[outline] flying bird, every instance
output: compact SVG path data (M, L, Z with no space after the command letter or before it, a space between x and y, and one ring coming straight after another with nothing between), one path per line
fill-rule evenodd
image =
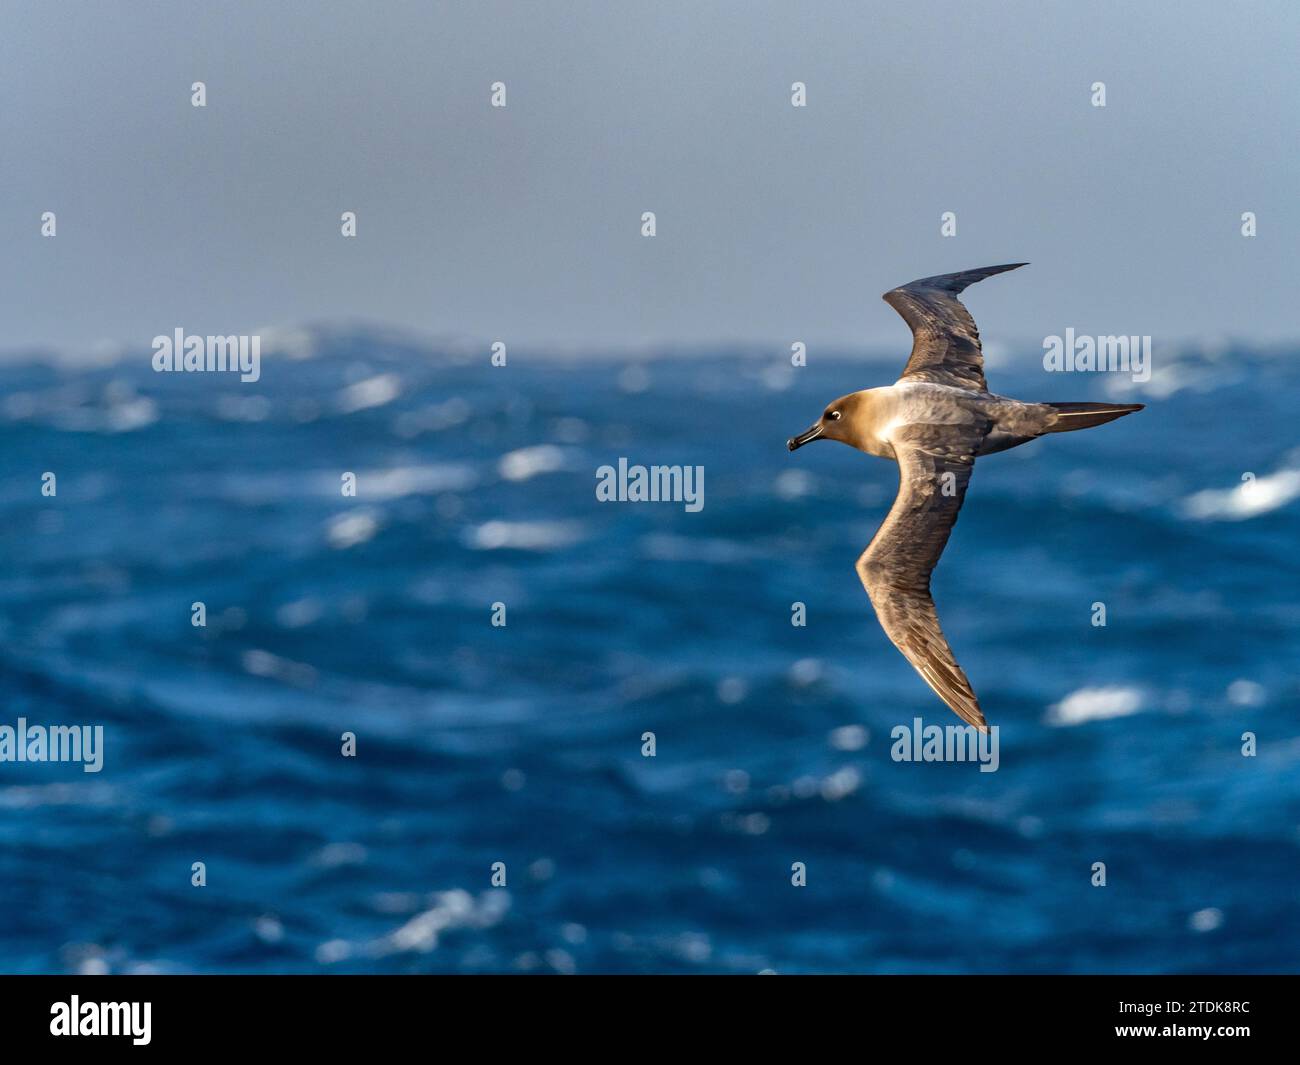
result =
M1142 404L1022 402L988 392L979 335L974 320L957 296L976 281L1028 264L1015 262L915 280L883 295L913 331L913 347L902 376L895 384L853 392L832 402L814 425L786 442L790 452L818 439L836 440L875 456L897 461L900 487L891 510L855 566L885 633L940 698L963 720L984 732L989 728L972 686L956 660L939 623L930 588L930 576L948 540L965 495L976 457L1013 448L1043 435L1095 427L1144 408Z

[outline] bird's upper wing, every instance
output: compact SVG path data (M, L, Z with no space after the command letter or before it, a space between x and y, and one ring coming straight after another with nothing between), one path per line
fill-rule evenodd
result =
M903 377L983 391L987 391L983 370L983 359L979 336L974 320L957 296L970 285L992 275L1011 270L1027 264L1016 263L981 268L916 280L886 293L882 296L901 316L913 331L914 343Z
M891 510L856 566L884 631L940 698L967 723L987 732L987 724L969 680L959 666L940 627L930 589L930 575L944 549L964 498L981 432L966 426L912 425L895 433L893 441L900 472L900 489Z

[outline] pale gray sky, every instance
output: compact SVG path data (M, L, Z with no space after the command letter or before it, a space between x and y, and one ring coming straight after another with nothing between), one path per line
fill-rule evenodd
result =
M229 3L5 2L0 10L0 349L44 344L81 349L104 339L142 347L158 332L245 332L262 325L357 319L525 345L609 347L730 342L906 346L906 331L878 294L919 275L1027 259L1033 267L983 284L969 297L986 337L1011 342L1061 332L1300 338L1295 249L1299 231L1300 3L1279 3L799 2ZM359 212L359 237L339 236L341 211ZM508 84L508 108L489 107L489 84ZM790 107L790 84L807 82L808 108ZM192 81L208 84L207 109L190 107ZM58 237L40 237L40 214L57 212ZM658 236L639 236L641 212L657 212ZM957 212L958 236L940 237L941 212ZM1242 238L1239 218L1255 210L1260 235ZM1108 107L1090 106L1092 82L1106 82Z

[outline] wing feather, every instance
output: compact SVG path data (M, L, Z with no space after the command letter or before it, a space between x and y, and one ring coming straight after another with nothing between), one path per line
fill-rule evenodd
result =
M884 294L883 299L896 310L912 330L915 343L902 377L987 392L980 339L974 320L957 296L970 285L987 277L1026 265L1017 263L981 268L916 280Z
M941 628L930 590L930 576L944 549L964 499L981 433L966 426L909 426L895 434L894 445L900 472L899 492L890 511L856 566L884 631L931 688L960 718L984 732L989 728L971 684L957 662Z

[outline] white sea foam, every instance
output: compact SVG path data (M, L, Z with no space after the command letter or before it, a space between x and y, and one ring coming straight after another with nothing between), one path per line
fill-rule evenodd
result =
M1300 496L1300 469L1282 469L1272 474L1245 480L1238 486L1222 490L1209 489L1198 492L1186 498L1182 504L1183 514L1196 519L1240 521L1276 510Z
M327 538L331 546L337 549L345 549L370 540L378 532L379 524L377 513L363 509L336 515L328 521L326 529Z
M1136 688L1119 686L1083 688L1072 693L1060 702L1050 707L1045 716L1046 723L1056 727L1067 727L1080 725L1092 721L1128 716L1139 712L1142 708L1142 695Z
M1267 699L1267 691L1262 685L1248 679L1238 679L1229 684L1226 692L1228 700L1232 705L1242 707L1253 707L1262 705Z
M831 746L837 750L846 751L856 751L866 747L869 741L869 731L861 725L853 724L839 727L831 731L828 738Z
M581 525L573 522L543 521L524 521L516 522L493 520L468 530L463 537L466 545L477 550L511 549L540 551L555 550L574 544L582 538Z
M803 469L788 469L777 475L773 483L774 490L777 496L786 500L795 500L811 494L815 491L816 485L813 476Z
M241 664L245 671L254 676L270 678L299 687L311 687L318 681L318 671L310 665L283 658L261 649L247 649L241 656Z
M346 414L387 404L401 395L401 380L396 374L384 373L364 379L343 389L339 394L338 400L339 408Z
M510 909L510 897L504 889L485 891L476 898L462 888L435 893L431 899L432 905L390 933L368 943L364 953L380 957L397 953L428 953L437 948L440 936L446 931L459 928L485 929L496 925Z
M437 494L450 491L462 491L472 487L477 479L471 466L461 463L445 463L395 467L377 470L357 471L358 492L367 499L386 500L412 495ZM330 479L331 492L338 492L337 476Z
M33 785L14 785L0 789L0 809L31 809L49 806L105 806L121 800L116 788L98 783L88 784L77 781L69 783L62 782Z
M462 424L469 420L473 410L463 397L453 396L445 401L400 413L394 420L394 431L404 439L410 439L426 432L442 431Z
M563 470L568 466L566 451L554 445L544 444L515 450L503 455L498 464L498 472L503 479L516 482L528 480L538 475Z

